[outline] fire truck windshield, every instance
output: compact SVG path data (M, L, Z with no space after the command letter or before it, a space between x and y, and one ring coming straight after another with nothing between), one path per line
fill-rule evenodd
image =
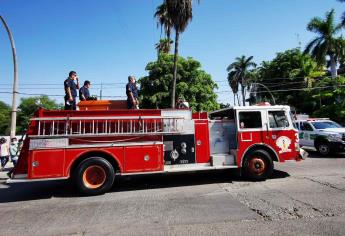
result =
M285 111L270 111L268 112L269 118L269 124L270 128L276 128L287 127L289 126L289 122L285 113Z

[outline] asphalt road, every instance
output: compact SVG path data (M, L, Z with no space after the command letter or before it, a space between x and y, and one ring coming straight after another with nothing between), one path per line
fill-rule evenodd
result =
M311 157L301 162L277 163L273 178L262 182L245 182L233 171L222 171L161 175L122 177L117 179L113 191L104 195L92 197L82 197L77 194L72 185L64 181L56 181L14 184L7 185L2 182L0 186L0 235L345 235L345 154L323 158L311 152Z

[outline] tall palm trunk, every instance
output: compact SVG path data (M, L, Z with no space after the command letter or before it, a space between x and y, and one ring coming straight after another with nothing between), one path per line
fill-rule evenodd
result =
M238 105L239 106L240 106L240 102L239 97L237 92L236 94Z
M233 98L234 106L236 106L236 102L235 97L236 96L234 92L233 94Z
M332 79L336 78L337 77L337 73L336 64L337 64L336 61L334 54L332 54L330 55L331 69L331 75Z
M174 69L173 76L172 92L171 97L171 108L175 109L175 103L176 103L175 99L176 89L177 71L177 65L178 55L179 37L179 32L180 31L176 30L175 43L174 60L174 66L173 71Z
M243 84L243 79L242 77L241 91L242 97L242 101L244 107L245 105L245 86Z

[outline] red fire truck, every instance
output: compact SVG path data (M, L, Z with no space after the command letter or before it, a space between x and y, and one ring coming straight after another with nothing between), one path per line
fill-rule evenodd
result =
M211 112L193 112L187 109L150 109L134 110L118 109L98 110L93 108L76 111L51 111L40 109L31 120L19 159L18 163L12 176L12 182L24 181L60 179L72 179L82 193L90 195L102 194L112 187L115 177L119 175L128 175L238 168L247 177L253 180L263 180L270 176L274 167L273 162L284 162L288 160L299 161L305 157L300 152L298 132L293 125L289 106L277 106L264 105L260 106L234 107Z

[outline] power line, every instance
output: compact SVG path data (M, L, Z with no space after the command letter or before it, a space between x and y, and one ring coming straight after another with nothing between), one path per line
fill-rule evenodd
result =
M296 91L309 90L324 89L333 88L336 86L322 86L324 87L320 87L306 88L308 87L304 88L288 89L272 90L270 90L270 92L281 92ZM224 93L233 92L230 90L226 91L220 91L215 93ZM267 93L268 91L259 91L257 92L251 92L254 93ZM345 85L338 85L335 87L345 87Z

